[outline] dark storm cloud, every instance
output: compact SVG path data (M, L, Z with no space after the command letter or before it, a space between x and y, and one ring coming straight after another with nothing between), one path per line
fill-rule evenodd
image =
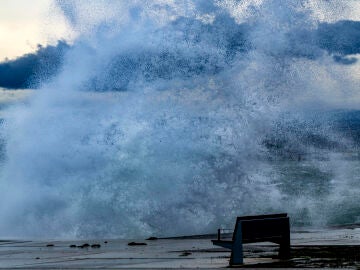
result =
M69 47L65 41L58 41L57 46L51 46L43 47L39 44L37 51L34 53L27 54L14 60L10 60L0 63L0 87L11 89L32 88L38 86L41 81L51 78L58 70L61 65L64 54Z
M233 61L250 51L259 49L251 41L251 33L256 29L257 25L238 24L227 13L218 13L214 21L210 24L189 18L180 18L161 29L151 33L151 37L158 36L159 43L156 49L147 49L140 44L138 48L126 51L121 51L107 63L101 63L98 71L83 87L101 91L112 90L126 90L132 81L141 80L147 82L159 79L166 80L181 78L188 78L204 74L216 74L232 65ZM337 64L350 65L356 63L357 59L354 55L360 53L360 21L339 21L334 23L321 23L316 30L303 29L293 30L287 34L287 42L285 46L276 50L265 51L277 58L305 58L315 60L325 54L331 55ZM39 47L36 53L28 54L13 60L0 63L0 87L13 89L20 88L37 87L41 81L45 81L54 76L61 66L64 54L71 46L60 40L56 46ZM206 11L215 9L212 5L199 5ZM177 33L175 39L173 33ZM183 48L180 44L186 44Z
M324 23L319 25L317 32L318 38L318 43L319 47L327 51L331 54L347 55L356 54L360 53L360 22L356 21L339 21L333 24Z
M330 55L336 63L346 65L354 64L358 59L351 55L360 53L359 39L360 22L350 21L341 21L331 24L324 23L319 25L317 29L311 30L302 28L294 29L286 35L286 42L282 43L279 48L269 50L267 46L259 48L252 41L252 33L258 33L257 25L243 24L237 24L233 18L224 13L219 13L211 24L202 22L196 19L181 17L167 26L153 33L152 37L156 36L159 43L156 50L149 50L140 46L128 52L121 52L108 63L104 63L104 67L84 87L103 91L110 90L127 90L131 82L138 81L150 82L155 80L188 79L205 75L213 75L225 70L251 50L264 50L264 53L274 57L279 60L293 58L305 58L315 60L326 54ZM207 11L215 8L210 5L199 5ZM170 38L162 40L161 35ZM178 34L174 39L172 33Z
M319 25L317 32L318 40L318 46L333 56L334 61L341 64L348 65L353 64L357 62L357 58L353 57L349 57L348 55L354 55L360 53L360 22L356 21L340 21L333 24L324 23Z
M294 29L286 35L288 43L280 50L270 51L268 53L277 57L304 58L312 59L314 60L320 57L325 53L332 56L336 63L347 65L353 64L357 62L357 58L353 56L360 53L360 22L356 21L339 21L334 23L320 23L316 30L301 29Z

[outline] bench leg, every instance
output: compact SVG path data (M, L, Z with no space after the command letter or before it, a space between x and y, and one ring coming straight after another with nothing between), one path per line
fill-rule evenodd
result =
M286 259L290 258L290 226L289 221L288 221L284 229L285 234L284 234L280 243L280 247L279 254L280 259Z
M286 259L290 258L291 254L290 253L290 228L289 219L284 227L284 234L281 243L280 242L279 257L282 259Z
M287 239L283 239L283 240L280 244L279 254L279 258L283 259L287 259L290 258L290 240L288 237Z
M230 266L235 265L243 264L243 253L242 234L242 228L241 223L240 221L237 225L238 227L236 231L236 235L235 235L232 249L230 261Z

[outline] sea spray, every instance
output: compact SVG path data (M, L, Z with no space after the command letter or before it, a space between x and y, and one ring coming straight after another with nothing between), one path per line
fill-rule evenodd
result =
M350 72L355 64L345 66L337 62L332 51L319 45L326 41L318 40L319 22L315 16L322 10L303 1L239 1L158 1L96 1L57 1L78 36L67 53L60 71L50 82L46 82L27 103L7 110L2 135L6 146L1 175L0 231L2 236L25 237L136 237L152 235L162 236L214 232L218 226L231 226L236 215L281 211L289 212L294 225L322 225L357 221L360 213L356 206L358 161L353 139L338 131L327 111L348 106L359 81ZM348 59L344 53L338 57Z

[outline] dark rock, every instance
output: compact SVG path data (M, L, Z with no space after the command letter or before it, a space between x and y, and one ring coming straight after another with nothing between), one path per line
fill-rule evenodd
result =
M68 247L72 248L76 248L77 246L73 244Z
M127 244L130 246L139 246L148 245L145 243L135 242L131 242Z
M107 242L109 241L104 241L105 244L109 243Z
M192 254L191 252L186 252L188 251L184 252L178 256L188 256Z
M102 246L99 244L95 244L91 245L91 248L99 248Z
M145 240L158 240L158 238L156 237L150 237Z
M46 247L54 247L54 244L47 244Z
M77 247L81 248L88 248L90 245L87 243L84 244L80 246Z

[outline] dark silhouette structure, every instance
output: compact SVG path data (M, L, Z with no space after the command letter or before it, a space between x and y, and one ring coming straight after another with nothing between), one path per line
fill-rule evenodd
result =
M290 258L290 227L289 218L285 212L281 214L251 216L247 216L237 217L234 231L233 232L232 240L221 240L221 229L218 230L218 236L217 240L212 240L213 244L226 248L231 249L231 254L230 265L243 264L243 243L268 242L272 242L280 245L279 252L279 257L283 259Z

